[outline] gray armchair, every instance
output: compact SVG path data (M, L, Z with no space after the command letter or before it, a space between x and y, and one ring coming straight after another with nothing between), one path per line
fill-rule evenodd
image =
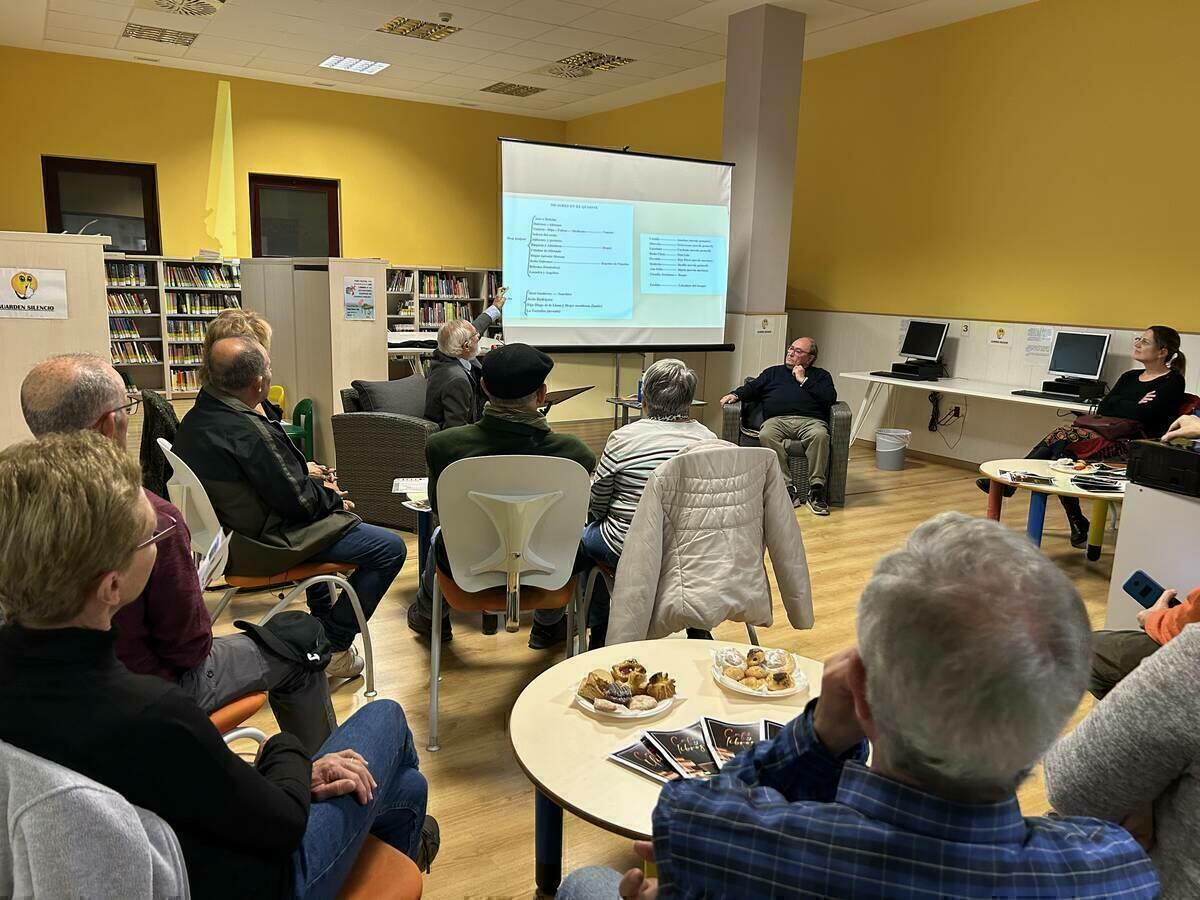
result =
M846 402L838 401L831 407L830 426L830 455L826 486L827 501L831 506L845 506L845 499L852 412ZM736 402L723 407L722 438L740 446L760 446L757 429L751 427L747 420L754 405ZM808 463L800 444L797 440L788 446L788 455L792 481L800 497L807 498L809 482Z
M424 477L427 473L425 447L428 436L439 429L435 423L423 418L426 381L416 376L389 382L355 382L353 387L341 390L343 413L331 417L335 445L339 483L356 505L355 512L368 523L410 531L416 531L417 514L403 506L403 496L391 493L392 481L398 477Z

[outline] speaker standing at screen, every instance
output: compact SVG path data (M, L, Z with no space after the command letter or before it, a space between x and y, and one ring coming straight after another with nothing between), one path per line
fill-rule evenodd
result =
M809 480L808 506L815 515L828 515L825 487L828 468L830 438L828 425L831 407L838 397L830 372L815 366L819 350L815 339L803 337L793 342L786 351L784 364L767 368L756 378L721 398L722 405L739 401L760 404L763 420L759 433L760 443L777 454L795 507L806 501L791 482L787 446L799 440L808 462Z
M1130 440L1144 437L1159 440L1179 414L1185 392L1185 358L1180 349L1180 336L1174 328L1155 325L1134 338L1132 357L1145 368L1125 372L1099 403L1096 417L1056 428L1042 439L1028 454L1026 458L1051 460L1065 458L1098 461L1126 457ZM1089 521L1083 516L1078 498L1059 496L1070 524L1072 547L1087 547ZM986 492L990 488L989 478L981 478L975 483ZM1004 494L1010 497L1016 488L1004 486Z

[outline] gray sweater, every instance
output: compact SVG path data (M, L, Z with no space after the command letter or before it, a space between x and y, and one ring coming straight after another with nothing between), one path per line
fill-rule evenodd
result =
M1092 816L1119 822L1135 810L1154 804L1155 842L1150 855L1159 871L1164 898L1194 898L1200 896L1200 854L1196 854L1200 830L1200 740L1200 692L1196 690L1195 675L1200 669L1200 624L1193 624L1139 665L1077 727L1055 745L1045 759L1046 793L1053 807L1062 814Z

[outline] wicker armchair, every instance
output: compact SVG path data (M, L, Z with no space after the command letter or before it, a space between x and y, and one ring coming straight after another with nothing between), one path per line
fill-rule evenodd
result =
M830 455L826 486L827 501L831 506L845 506L845 497L852 413L849 406L843 401L838 401L831 407L830 426ZM757 430L748 426L744 420L746 414L753 405L736 402L723 407L722 438L741 446L760 446ZM807 498L809 484L807 459L799 442L795 441L788 446L789 465L793 485L802 498Z
M403 495L392 494L392 481L398 477L424 477L427 473L425 447L428 436L438 430L437 424L410 412L424 409L424 379L414 378L409 413L362 411L358 393L354 388L341 389L343 413L331 417L336 452L339 483L355 503L355 512L368 523L408 531L416 531L417 514L402 505Z

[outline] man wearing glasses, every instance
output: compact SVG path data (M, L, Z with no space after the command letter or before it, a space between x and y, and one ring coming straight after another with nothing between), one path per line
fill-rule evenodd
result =
M808 336L794 341L786 350L784 364L767 368L755 379L721 398L722 405L740 401L760 404L763 420L759 433L759 442L776 453L785 477L790 482L787 446L796 440L801 444L808 462L809 480L808 507L814 515L829 515L825 489L828 467L830 438L828 425L831 407L838 397L830 372L816 366L819 350L816 341ZM806 501L792 484L789 489L795 507Z
M150 491L144 491L157 517L152 539L159 547L147 584L134 602L118 611L112 620L117 629L115 648L118 659L134 674L154 675L178 684L207 714L251 692L265 691L281 729L297 736L310 754L316 751L336 727L326 676L273 653L245 634L214 637L191 552L191 536L178 509ZM123 381L108 361L90 354L70 354L47 359L30 370L21 387L21 406L26 423L37 439L49 434L93 430L126 450L129 419L137 413L140 401L127 395Z

